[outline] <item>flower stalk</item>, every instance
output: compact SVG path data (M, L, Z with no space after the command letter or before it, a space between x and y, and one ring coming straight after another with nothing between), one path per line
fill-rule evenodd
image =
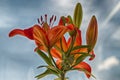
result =
M48 49L49 58L51 59L55 67L57 68L57 66L54 59L53 58L50 52L50 49Z

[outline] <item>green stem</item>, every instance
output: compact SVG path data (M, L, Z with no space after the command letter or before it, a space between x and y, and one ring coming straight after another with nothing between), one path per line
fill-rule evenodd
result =
M49 56L56 68L58 68L55 62L55 61L52 56L50 52L50 49L48 49L48 52Z
M65 73L61 73L61 80L65 80Z
M72 37L72 41L70 46L67 52L67 56L69 56L71 51L72 51L72 47L73 48L76 36L76 35Z

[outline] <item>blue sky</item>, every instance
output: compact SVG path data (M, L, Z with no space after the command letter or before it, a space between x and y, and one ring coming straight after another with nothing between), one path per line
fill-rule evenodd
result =
M13 37L15 38L10 38L8 37L8 33L13 29L17 28L21 28L22 29L30 27L35 24L37 23L37 18L41 16L41 15L48 14L49 16L54 15L52 14L57 15L57 20L59 20L59 17L62 16L73 15L73 11L75 6L77 2L81 2L83 9L83 19L81 27L82 32L84 39L85 37L85 32L88 25L90 19L93 14L97 17L99 28L99 35L97 44L95 48L96 59L92 61L93 62L88 61L92 67L93 71L93 73L97 78L97 80L119 80L120 78L120 49L120 36L119 38L120 32L120 1L118 0L30 0L0 0L0 56L0 80L37 80L33 77L38 74L36 73L42 72L45 70L43 69L37 70L36 67L42 64L46 64L44 62L34 51L35 46L33 41L31 41L26 38L19 36ZM71 78L68 80L75 80L73 79L80 80L86 80L85 75L76 71L66 74ZM40 80L52 80L56 77L51 75L46 77ZM90 80L94 80L92 77ZM56 21L55 25L58 22Z

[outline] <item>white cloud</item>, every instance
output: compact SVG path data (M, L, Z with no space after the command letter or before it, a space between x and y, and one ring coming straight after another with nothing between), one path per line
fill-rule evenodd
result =
M105 60L100 64L98 66L98 70L107 70L115 66L119 65L119 60L114 56L112 56L110 57Z

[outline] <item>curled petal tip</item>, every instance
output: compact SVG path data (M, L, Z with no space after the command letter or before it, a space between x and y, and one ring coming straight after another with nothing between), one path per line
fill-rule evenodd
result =
M12 37L16 35L25 35L23 30L19 29L15 29L13 30L9 33L9 37Z
M75 66L74 68L79 68L79 69L83 69L84 72L85 72L85 74L86 74L87 78L90 78L91 77L91 71L93 71L91 70L91 66L87 63L86 62L82 62ZM84 70L85 70L85 71Z

